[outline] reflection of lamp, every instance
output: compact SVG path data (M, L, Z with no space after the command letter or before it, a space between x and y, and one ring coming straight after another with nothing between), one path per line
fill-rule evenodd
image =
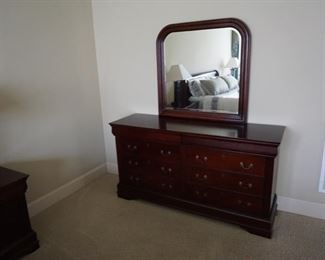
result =
M182 64L177 64L179 65L174 65L172 66L167 74L167 81L172 82L178 81L181 80L186 80L192 77L192 76L185 68Z
M231 72L231 75L235 77L237 80L238 78L238 69L240 64L238 58L234 57L231 57L225 67L228 68L230 68Z

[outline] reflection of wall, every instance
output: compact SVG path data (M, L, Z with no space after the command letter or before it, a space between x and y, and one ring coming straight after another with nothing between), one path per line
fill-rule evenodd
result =
M160 30L167 24L215 18L238 17L248 24L252 35L252 52L248 118L248 122L285 125L288 127L283 141L279 165L277 193L283 198L297 199L298 205L301 201L325 203L325 194L318 192L318 187L325 128L325 100L324 93L325 89L323 59L321 58L322 48L322 38L325 34L322 30L322 16L325 16L325 12L321 10L320 1L307 2L297 1L204 1L198 2L190 1L179 3L164 2L139 4L125 3L105 3L94 0L94 21L98 62L103 104L104 123L135 112L158 113L157 83L155 47L155 40ZM107 141L106 146L108 151L107 162L116 163L115 142L109 128L106 128Z
M210 30L205 30L171 33L166 37L164 46L165 48L165 63L167 73L172 65L181 64L192 74L202 72L213 70L217 70L221 73L223 73L223 68L231 56L231 29L214 29ZM168 104L174 100L173 89L172 91L173 84L168 84L167 94L168 92Z
M183 64L185 67L191 74L206 71L217 69L217 70L222 72L224 66L228 61L231 56L231 29L215 29L211 30L206 30L172 33L168 35L165 41L165 61L167 72L173 64Z
M50 192L105 162L100 104L93 33L91 7L90 3L75 3L47 2L25 1L0 1L0 165L30 173L28 181L29 187L27 195L29 200L34 200Z

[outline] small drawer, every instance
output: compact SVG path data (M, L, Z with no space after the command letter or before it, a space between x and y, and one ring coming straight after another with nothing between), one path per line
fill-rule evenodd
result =
M178 161L180 157L179 146L173 145L169 145L158 143L151 143L150 146L150 150L151 156L152 156L158 160L169 161Z
M220 203L220 193L218 190L209 188L205 186L201 185L192 184L188 184L186 188L187 192L187 195L189 199L203 204L210 205L216 207L218 207Z
M149 143L134 139L128 139L122 138L124 139L119 140L119 146L123 153L130 154L142 154L147 153L147 151L149 147Z
M121 165L123 169L125 169L129 171L142 171L142 172L146 171L146 173L149 169L151 164L151 161L148 159L141 158L136 156L125 156L123 159L122 165Z
M174 180L172 180L169 178L161 177L163 178L154 178L155 181L154 186L157 191L162 192L164 193L162 194L175 195L179 193L179 188L177 184Z
M123 181L131 185L138 186L148 186L149 183L145 176L145 175L142 174L138 172L129 172L123 176Z
M218 177L219 173L217 171L209 170L203 168L195 167L189 167L186 169L188 181L192 182L192 183L208 185L209 186L217 186L218 184Z
M179 164L177 163L173 163L161 161L159 162L154 163L153 169L155 174L158 173L158 175L163 177L174 178L178 177L179 171Z

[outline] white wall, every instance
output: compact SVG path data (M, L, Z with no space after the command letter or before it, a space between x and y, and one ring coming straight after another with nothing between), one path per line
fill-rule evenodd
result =
M164 46L165 50L165 71L169 72L171 65L183 64L188 71L192 74L213 70L218 70L221 74L225 66L231 56L231 31L228 27L227 29L218 29L183 32L171 33L166 37Z
M65 2L49 1L1 1L0 8L0 164L30 174L28 196L29 200L34 200L83 174L105 162L101 113L93 29L91 4L84 1Z
M112 1L108 2L94 1L93 6L95 34L100 84L103 107L103 119L105 124L126 115L137 112L158 114L155 43L158 32L167 24L181 22L229 17L236 17L246 22L252 32L252 48L248 122L286 125L287 127L281 150L277 191L279 195L306 201L325 203L325 194L317 192L321 165L321 154L325 130L324 105L324 61L320 58L324 47L321 17L325 15L321 10L321 1L274 1L220 1L198 2L192 1L172 2L122 2ZM105 130L107 161L116 164L115 142L107 124Z
M222 75L230 70L224 68L231 56L231 28L226 29L214 29L172 33L167 36L164 43L165 55L166 86L167 100L167 104L174 102L174 82L168 81L168 73L172 65L183 64L187 71L191 74L216 70Z

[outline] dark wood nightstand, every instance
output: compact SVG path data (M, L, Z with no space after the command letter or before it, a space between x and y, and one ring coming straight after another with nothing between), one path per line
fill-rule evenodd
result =
M39 248L39 242L36 234L31 227L26 203L25 194L27 187L26 180L28 175L4 168L0 166L0 259L16 259L33 251Z

